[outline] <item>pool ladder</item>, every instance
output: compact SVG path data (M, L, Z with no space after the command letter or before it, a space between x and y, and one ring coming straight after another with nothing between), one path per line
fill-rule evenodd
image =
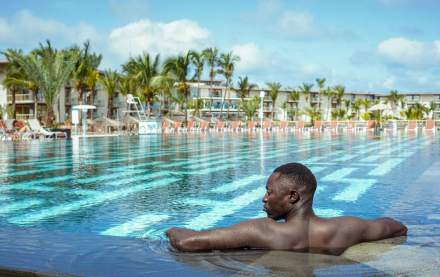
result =
M148 119L146 114L145 111L144 107L141 102L139 98L140 97L136 97L131 94L128 94L127 97L127 102L129 106L129 110L127 111L130 115L131 112L135 113L140 121L145 121ZM134 110L132 110L132 106L134 106Z

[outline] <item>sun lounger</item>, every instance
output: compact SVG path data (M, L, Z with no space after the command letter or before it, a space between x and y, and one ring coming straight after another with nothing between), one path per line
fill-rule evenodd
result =
M221 120L218 120L216 123L216 128L215 126L216 131L224 131L225 127L225 122Z
M248 121L247 124L247 131L255 131L256 129L256 125L254 121Z
M270 131L272 128L272 122L270 120L267 120L263 121L263 127L262 125L263 130L268 131Z
M200 121L200 130L203 131L209 131L209 122L205 120L201 120L203 121Z
M320 131L322 127L322 121L318 120L315 120L313 123L313 129Z
M29 119L28 122L31 130L39 135L41 135L46 138L65 138L67 137L66 133L62 132L52 132L47 130L41 126L39 121L36 119Z
M305 127L305 122L301 120L297 121L296 122L295 129L300 131L304 131Z
M231 130L234 131L240 131L241 122L239 121L232 121L231 124Z
M287 131L288 129L288 121L286 121L282 120L281 122L280 120L280 124L279 126L280 130Z
M187 126L186 131L194 131L195 129L195 122L194 120L190 120L187 122Z
M175 132L182 131L182 122L178 121L174 121L174 130Z
M417 120L408 120L407 131L417 131Z
M428 119L426 122L424 130L426 131L430 131L435 132L435 121L432 119Z

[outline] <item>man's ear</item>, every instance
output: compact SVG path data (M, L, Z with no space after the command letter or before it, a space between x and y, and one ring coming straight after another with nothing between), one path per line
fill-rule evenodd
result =
M289 195L289 202L292 204L294 204L299 201L300 197L298 192L295 190L290 190Z

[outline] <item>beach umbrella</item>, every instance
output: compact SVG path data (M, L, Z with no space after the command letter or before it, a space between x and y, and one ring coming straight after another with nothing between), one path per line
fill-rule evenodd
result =
M371 111L384 110L388 110L389 108L386 104L380 103L375 105L374 105L367 110Z

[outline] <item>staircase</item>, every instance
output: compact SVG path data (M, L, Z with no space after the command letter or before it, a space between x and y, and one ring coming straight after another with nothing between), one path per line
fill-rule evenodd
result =
M135 113L140 121L144 121L148 120L144 107L141 102L139 98L140 97L136 97L131 94L128 94L127 97L127 101L129 110L126 112L130 113L128 114Z

